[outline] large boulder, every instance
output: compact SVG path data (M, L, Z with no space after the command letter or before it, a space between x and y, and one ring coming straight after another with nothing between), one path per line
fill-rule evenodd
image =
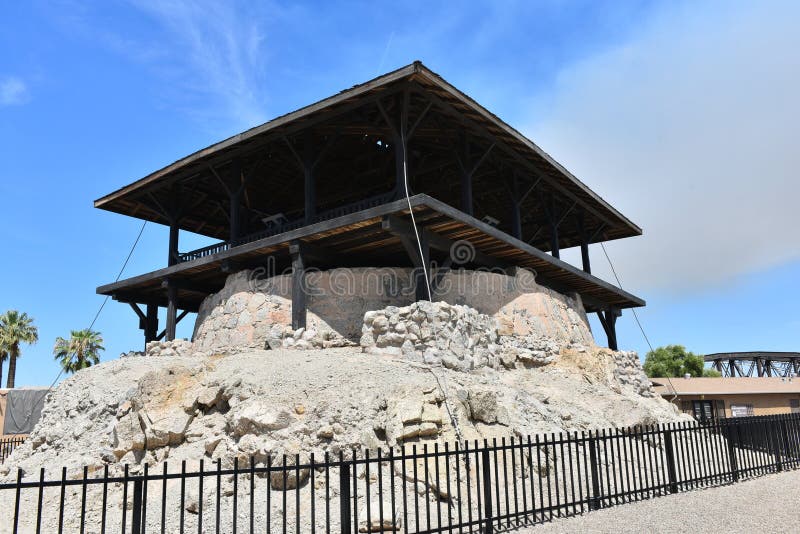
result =
M244 402L232 409L228 416L228 426L231 434L237 438L249 434L262 434L287 428L294 420L293 414L288 410L257 399Z

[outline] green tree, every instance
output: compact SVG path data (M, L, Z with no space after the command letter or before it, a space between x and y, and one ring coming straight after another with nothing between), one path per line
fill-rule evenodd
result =
M704 369L704 361L702 356L690 352L682 345L667 345L648 352L645 359L644 369L648 377L682 377L687 373L694 377L707 376L719 376L718 372L708 369Z
M0 386L2 385L3 367L8 356L7 348L5 346L2 339L0 339Z
M38 340L38 329L33 323L33 318L29 317L25 312L21 313L16 310L10 310L0 316L0 344L3 348L0 350L7 353L9 361L7 384L7 388L12 389L15 385L16 366L17 360L21 355L20 343L35 344Z
M71 374L99 363L99 353L105 349L102 345L103 340L99 332L93 331L89 329L71 331L70 340L59 337L56 340L53 352L56 359L66 373Z

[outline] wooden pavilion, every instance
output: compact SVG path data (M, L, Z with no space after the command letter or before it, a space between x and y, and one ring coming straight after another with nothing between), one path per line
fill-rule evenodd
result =
M130 304L139 317L146 341L174 338L176 325L187 313L196 312L204 298L222 288L229 273L264 264L266 256L292 272L292 321L295 328L305 325L306 305L302 285L305 269L356 266L450 266L449 249L455 241L468 240L476 251L470 265L497 268L527 267L536 271L538 282L560 292L579 294L588 313L597 311L611 347L617 349L615 322L622 309L643 306L645 301L591 274L588 244L640 235L642 230L587 187L540 148L418 61L244 132L199 151L95 201L95 207L170 226L165 268L99 287L96 292ZM180 229L221 240L200 250L180 252ZM582 265L578 268L559 259L562 248L581 247ZM424 252L420 258L409 214L413 210ZM166 326L159 334L158 307L167 307ZM424 282L417 285L418 299L426 296ZM406 199L406 175L410 199Z

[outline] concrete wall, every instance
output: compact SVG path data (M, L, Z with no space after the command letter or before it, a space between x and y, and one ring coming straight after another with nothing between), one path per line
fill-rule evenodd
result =
M452 271L444 277L434 298L452 304L467 305L496 318L505 334L546 336L563 343L594 344L585 311L579 297L563 295L537 284L531 272L520 270L513 276L500 273L472 271ZM233 347L263 348L271 329L276 325L291 326L291 274L264 278L254 271L242 271L228 277L225 286L219 293L209 296L202 304L196 321L193 339L198 350L209 351ZM364 314L368 311L382 309L388 306L407 306L415 300L410 268L357 268L310 272L307 276L307 328L319 331L331 331L356 343L360 339Z
M790 400L800 400L800 394L774 393L776 394L744 394L680 396L674 401L682 411L681 401L691 402L695 400L716 401L723 401L725 408L725 417L732 417L731 408L731 404L753 404L753 416L770 415L791 413ZM672 395L666 395L664 399L671 400ZM691 415L691 411L685 412Z

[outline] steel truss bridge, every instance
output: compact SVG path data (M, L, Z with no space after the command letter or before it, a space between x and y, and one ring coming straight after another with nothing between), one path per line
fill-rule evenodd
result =
M800 375L800 353L796 352L733 352L731 353L718 353L705 355L704 360L725 377L787 377Z

